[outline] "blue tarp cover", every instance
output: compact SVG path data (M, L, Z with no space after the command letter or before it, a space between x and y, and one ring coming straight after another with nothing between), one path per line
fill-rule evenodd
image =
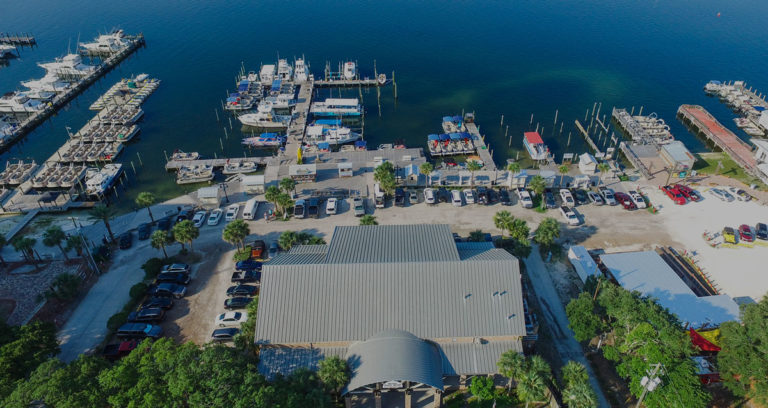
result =
M322 143L318 143L317 145L319 149L329 149L329 143L325 142L320 142Z
M238 86L238 91L240 92L244 92L248 90L248 84L242 84Z
M280 91L281 87L281 80L274 80L271 86L271 91L276 92Z
M439 138L437 134L432 134L428 135L428 140L432 141L436 141L440 139Z
M721 83L721 81L716 80L712 80L709 82L716 85L720 85Z
M315 124L319 125L323 125L338 126L342 124L342 121L338 119L320 119L315 121Z
M355 143L355 147L366 147L366 145L367 145L365 141L356 141Z
M453 121L457 123L461 123L463 120L464 119L460 116L453 116Z
M443 122L451 122L453 121L453 117L451 116L445 116L442 118Z
M462 138L462 136L458 133L450 133L449 136L451 140L461 140Z
M439 140L443 141L450 140L450 136L446 134L440 134L439 136Z
M761 112L765 110L765 107L759 106L753 106L753 109L759 112Z

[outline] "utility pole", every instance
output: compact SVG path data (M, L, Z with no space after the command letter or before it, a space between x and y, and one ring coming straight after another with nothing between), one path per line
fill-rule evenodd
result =
M663 371L663 365L660 363L656 363L658 364L653 365L653 370L648 372L648 376L644 376L641 381L641 385L644 387L643 391L635 408L639 408L646 394L655 390L661 383L661 379L657 376L662 369Z

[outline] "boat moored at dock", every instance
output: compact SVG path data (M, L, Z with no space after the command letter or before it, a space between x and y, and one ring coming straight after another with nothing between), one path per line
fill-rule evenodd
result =
M104 195L114 184L118 179L123 170L123 165L119 163L109 163L100 169L94 168L88 169L85 176L86 180L85 184L86 190L86 195L98 197Z
M329 98L324 101L311 103L310 112L311 114L318 117L341 117L358 116L362 115L363 110L357 98L344 99L340 98Z
M552 154L549 149L543 141L539 133L537 132L525 132L523 143L532 160L539 161L549 160Z
M198 183L212 180L214 176L213 167L209 165L196 165L194 166L186 166L179 168L176 179L176 183L180 185Z
M46 63L38 63L38 66L46 70L48 74L53 74L62 79L68 79L72 78L79 79L89 76L95 72L97 68L96 66L84 64L82 61L82 57L78 54L69 54L63 57L55 59L55 61Z
M275 133L262 133L261 135L253 137L248 137L243 139L241 143L247 146L257 148L268 148L279 147L283 145L286 141L286 137L282 135Z

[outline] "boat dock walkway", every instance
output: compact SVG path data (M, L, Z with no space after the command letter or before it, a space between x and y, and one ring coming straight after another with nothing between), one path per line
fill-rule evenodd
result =
M305 136L307 121L311 105L314 88L316 82L309 81L300 84L300 88L298 94L297 103L294 109L294 117L286 131L287 140L286 140L284 156L292 161L297 159L297 152L303 141Z
M8 33L0 33L0 43L3 44L14 45L29 46L36 45L36 40L34 36L26 34L25 33L12 35Z
M376 87L385 85L374 79L354 79L350 80L344 79L340 79L318 80L314 81L314 86L318 88L351 87Z
M484 136L481 135L477 126L473 121L469 123L465 123L467 130L473 137L473 142L476 148L476 151L478 155L483 162L485 170L496 170L497 168L492 157L492 153L489 149L484 140Z
M176 170L185 166L211 166L214 168L222 168L229 162L246 162L255 163L259 165L265 165L269 164L273 161L273 157L242 157L240 158L225 158L209 159L187 160L171 160L166 163L165 168L167 171Z
M677 112L684 124L688 125L711 141L719 148L730 155L732 159L738 163L746 171L757 178L766 179L757 168L757 161L753 154L750 146L739 138L715 119L711 114L702 107L697 105L681 105Z
M587 131L582 125L578 119L575 121L575 125L590 147L596 152L596 157L602 153Z
M84 91L99 78L111 70L145 43L143 35L136 35L138 36L126 37L131 40L130 45L121 51L104 60L102 64L98 65L92 74L84 78L74 86L65 92L56 95L47 107L39 111L29 112L30 115L20 122L18 128L11 137L4 138L0 146L0 153L14 144L24 136L29 133L55 113L78 95Z

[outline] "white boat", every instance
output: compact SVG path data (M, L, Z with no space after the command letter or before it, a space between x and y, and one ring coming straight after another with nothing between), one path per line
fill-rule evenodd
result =
M308 139L308 142L315 144L322 143L327 143L330 145L338 145L356 141L360 139L361 135L355 132L352 132L350 128L337 126L330 127L315 124L307 127L306 135Z
M300 58L295 61L294 76L294 82L306 82L309 78L309 70L304 60Z
M344 64L343 73L345 79L350 80L355 79L357 75L357 70L355 62L354 62L349 61Z
M25 95L31 99L40 101L49 102L53 99L56 94L57 93L40 90L27 90L19 93Z
M109 163L99 170L100 169L88 169L86 173L86 183L85 181L86 193L89 195L96 196L103 195L117 180L122 171L122 164L118 163Z
M267 85L272 83L275 78L275 65L268 64L270 65L263 65L260 71L259 78L261 83Z
M246 74L248 75L243 75L241 76L241 80L245 80L249 81L252 85L258 85L257 83L260 81L259 76L255 71L250 71Z
M704 88L705 93L709 94L710 95L718 94L720 92L723 87L723 85L720 81L712 80L705 85Z
M284 81L288 81L292 80L293 76L293 68L289 65L285 59L280 59L278 62L277 75L277 79Z
M69 54L61 58L57 58L54 62L44 63L39 63L37 64L49 73L52 73L61 78L68 78L75 77L80 78L88 76L95 72L97 66L87 65L82 62L82 57L78 54Z
M117 30L109 34L99 35L93 42L85 43L80 43L80 47L87 53L98 54L109 54L118 52L129 46L129 41L123 37L125 37L123 30Z
M529 154L532 159L537 161L542 160L547 160L551 154L548 147L544 143L540 135L536 132L524 132L524 145Z
M294 99L292 94L281 93L276 96L272 96L265 98L263 103L267 102L271 104L271 109L287 109L292 107L296 105L297 101Z
M63 92L72 87L72 83L60 80L54 73L48 73L42 78L36 80L22 81L21 85L35 91L56 92L56 93Z
M255 112L257 113L250 113L238 116L238 120L244 125L254 127L269 129L281 129L285 128L289 125L290 121L289 119L284 121L279 119L277 116L271 113Z
M11 121L10 119L4 116L0 116L0 144L2 144L2 140L6 138L6 137L10 137L14 135L18 127L16 123Z
M12 46L13 45L0 44L0 58L4 58L7 56L11 56L16 47Z
M227 162L223 168L222 173L226 175L248 173L256 171L258 169L258 165L256 163L247 161L242 161L238 160L238 161Z
M32 113L43 110L48 104L31 98L23 93L17 92L12 92L4 95L0 100L0 113Z
M322 102L314 102L310 108L310 112L314 115L320 117L332 117L355 116L360 116L362 113L362 108L357 98L346 99L334 98L329 98Z
M212 166L208 165L197 165L199 166L181 167L178 172L176 182L181 185L184 184L189 184L213 180L214 175Z
M191 152L187 153L180 150L175 150L171 156L170 160L173 161L187 161L196 160L200 158L200 156L198 152Z

